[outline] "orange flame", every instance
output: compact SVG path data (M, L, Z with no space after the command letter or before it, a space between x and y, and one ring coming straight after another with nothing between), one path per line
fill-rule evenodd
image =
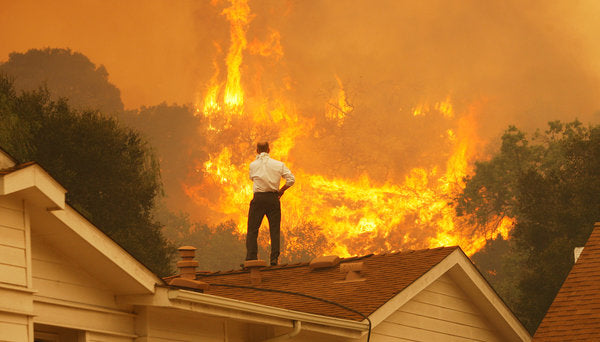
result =
M414 116L437 115L454 125L456 129L448 129L446 138L452 152L446 163L429 168L413 168L403 180L389 179L383 183L375 181L365 174L355 179L333 178L309 172L290 158L290 153L298 140L314 134L314 122L298 115L294 106L280 94L269 97L253 98L249 103L244 100L240 69L246 44L246 34L251 17L249 6L245 0L231 0L231 6L223 11L230 23L231 31L231 43L227 57L227 80L223 99L217 98L220 87L218 69L212 79L204 97L204 114L213 119L206 134L209 138L209 160L196 167L204 174L201 183L184 185L186 192L198 205L207 207L220 215L221 220L233 219L236 223L241 237L245 233L247 208L252 195L252 185L248 177L248 165L253 157L253 147L258 139L268 138L272 145L273 157L285 162L296 176L297 183L282 199L284 232L306 234L325 237L320 253L344 256L410 248L420 248L459 244L469 255L484 246L486 236L481 233L471 233L455 215L454 208L449 204L453 195L464 186L463 179L470 171L470 161L480 145L476 124L477 108L473 107L464 113L456 113L450 96L433 104L425 103L416 106L411 110ZM341 126L353 111L340 78L336 75L338 90L323 116ZM278 57L283 55L278 35L272 33L265 46L271 46L271 50L253 47L255 53L266 56L275 50ZM287 242L284 253L301 249L301 239L292 236ZM507 218L493 232L506 236L512 223ZM233 114L240 119L232 120Z
M437 102L433 105L433 109L441 113L444 117L449 118L454 118L454 109L449 95L448 97L442 101ZM423 103L414 107L412 111L414 116L419 116L426 115L432 109L428 103Z
M203 110L203 114L209 117L214 114L220 112L222 109L219 103L218 97L220 90L222 86L219 80L220 69L217 60L213 60L213 67L215 68L215 72L209 82L208 89L206 93L204 103ZM216 50L220 52L221 50L219 45L215 43ZM196 109L197 115L200 109Z
M336 75L335 77L337 81L339 88L337 95L332 100L333 103L329 103L330 107L326 114L326 117L332 120L336 121L338 126L341 126L345 117L353 110L352 106L348 104L347 99L346 93L339 77Z
M280 43L280 33L276 31L271 30L269 38L266 42L261 42L255 39L248 47L250 53L260 55L265 57L274 56L275 59L278 60L283 56L283 49Z
M243 58L243 52L247 45L246 34L250 19L250 9L246 0L233 0L230 7L222 11L231 23L231 43L229 52L227 56L226 62L228 69L228 74L223 101L227 109L234 113L242 113L244 93L241 84L241 75L240 68Z

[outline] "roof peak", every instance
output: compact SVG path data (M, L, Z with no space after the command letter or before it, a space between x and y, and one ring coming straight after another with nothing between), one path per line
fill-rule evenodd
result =
M448 249L458 249L460 246L439 246L441 247L417 249L410 249L394 251L388 251L380 253L373 253L339 258L339 264L344 263L358 261L373 257L380 257L418 253ZM243 273L249 273L250 269L241 268L237 269L224 270L210 271L197 271L195 276L200 277L228 275ZM267 266L262 269L262 272L286 269L291 269L301 267L309 267L311 261L300 261L302 262L289 263L270 266ZM171 279L179 277L179 275L174 275L162 278L167 281Z

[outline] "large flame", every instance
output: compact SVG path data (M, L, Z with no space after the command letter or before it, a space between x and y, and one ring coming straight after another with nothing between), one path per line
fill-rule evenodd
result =
M241 68L244 53L247 47L246 33L252 16L246 0L232 0L229 7L223 11L230 23L231 41L226 59L227 71L226 82L220 81L219 67L215 62L215 72L206 89L202 103L197 104L198 112L203 113L210 122L207 129L209 160L197 165L196 170L203 174L202 181L185 185L186 192L198 205L207 207L220 215L220 220L235 220L241 238L246 230L247 208L252 195L252 185L248 177L248 166L254 157L254 146L257 141L269 139L272 146L272 157L284 161L296 176L297 183L282 199L283 214L282 227L289 237L286 241L284 253L308 248L307 241L321 241L318 252L343 256L402 249L460 245L469 255L481 248L489 236L468 229L457 217L451 203L452 196L464 186L462 180L470 171L470 161L480 146L476 125L478 108L474 105L462 113L456 113L450 96L431 103L425 102L415 105L411 112L415 117L432 116L434 120L448 120L449 126L445 138L451 149L448 160L430 168L414 168L401 179L375 180L364 174L352 179L334 178L308 171L289 155L298 140L316 135L315 122L298 114L294 105L280 92L275 92L255 98L246 99L243 87ZM337 90L325 105L323 117L339 127L344 125L345 120L353 111L341 79L336 74ZM283 55L278 32L272 31L264 44L255 39L249 52L278 60ZM492 233L506 236L512 223L506 218Z

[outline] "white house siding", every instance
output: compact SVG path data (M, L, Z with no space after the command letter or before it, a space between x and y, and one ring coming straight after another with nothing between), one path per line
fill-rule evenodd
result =
M30 288L31 283L29 267L28 249L29 241L28 223L25 213L23 201L0 196L0 341L26 341L30 339L32 325L31 320L31 314L33 310L32 292Z
M448 275L444 275L414 297L374 329L371 341L376 342L425 341L458 341L462 342L483 341L501 341L498 333L484 317L476 306Z
M177 309L155 308L140 308L140 312L138 312L137 333L140 338L136 342L166 342L195 341L218 342L228 341L229 342L237 342L248 341L242 337L246 331L242 324L232 321L226 322L226 320L197 313L185 312Z
M20 315L7 313L0 310L0 341L27 341L29 333L28 320L27 316ZM1 294L3 296L5 295Z
M298 335L294 337L291 341L296 342L359 342L366 341L366 337L362 339L351 338L331 335L310 331L302 330ZM276 328L274 336L278 336L283 335L292 331L292 328Z
M26 255L27 247L27 236L24 211L22 201L10 200L5 197L0 197L0 283L8 284L27 287L28 278L27 273L27 259Z
M110 334L106 334L88 331L84 333L84 340L82 341L80 340L76 342L126 342L139 341L133 339L129 337L117 336Z
M132 341L136 336L134 330L135 315L117 307L114 293L76 264L77 260L73 260L66 258L35 235L35 226L31 241L32 247L32 270L33 286L37 291L34 295L34 323L85 331L85 341Z
M139 307L136 333L140 338L135 342L180 342L185 341L193 342L197 341L216 342L256 342L261 341L290 332L293 328L275 328L265 324L244 322L231 318L220 318L199 313L193 313L176 309L151 307ZM356 341L351 339L338 338L327 335L307 332L303 332L298 336L294 337L292 341L305 342L345 342Z

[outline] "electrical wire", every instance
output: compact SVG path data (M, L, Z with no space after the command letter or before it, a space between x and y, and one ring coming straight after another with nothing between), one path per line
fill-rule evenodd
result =
M218 286L236 288L251 289L261 291L288 294L300 296L320 301L326 303L334 305L351 312L357 314L368 321L368 333L366 342L370 342L371 331L372 327L372 323L369 317L358 311L338 303L325 299L301 293L291 291L263 288L254 287L250 286L239 285L227 284L219 284L211 283L210 286Z

